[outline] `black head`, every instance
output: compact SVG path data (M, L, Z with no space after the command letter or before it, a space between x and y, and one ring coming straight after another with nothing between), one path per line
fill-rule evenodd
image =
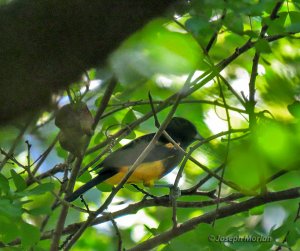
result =
M193 124L189 121L183 118L179 117L173 117L166 129L166 131L175 141L179 143L182 148L185 148L194 141L198 139L198 140L203 138L198 134L198 133L196 128L194 124Z

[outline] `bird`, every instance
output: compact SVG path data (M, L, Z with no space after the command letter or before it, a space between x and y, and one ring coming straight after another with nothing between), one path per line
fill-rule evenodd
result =
M150 133L136 139L112 153L93 169L94 170L101 168L96 177L95 177L66 197L66 201L71 202L77 199L81 195L95 186L103 182L112 185L117 185L127 173L129 169L134 163L148 145L156 133ZM163 133L156 142L154 147L147 156L131 175L127 181L127 183L136 184L142 183L146 186L150 186L154 185L155 181L160 179L174 169L182 160L184 156L183 152L176 148ZM195 125L185 118L179 117L173 117L169 123L165 130L174 141L184 150L192 143L196 140L202 140L203 138L197 131Z

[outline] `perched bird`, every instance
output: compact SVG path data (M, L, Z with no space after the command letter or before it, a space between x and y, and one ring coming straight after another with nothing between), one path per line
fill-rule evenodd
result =
M156 133L150 133L136 139L111 154L98 165L94 169L102 168L98 173L96 177L92 179L70 195L66 200L72 202L82 194L102 182L114 185L119 183L152 139ZM163 135L161 135L154 147L147 156L128 179L126 183L142 183L147 186L152 185L157 180L167 174L177 166L183 159L184 155L180 150L176 149L172 143ZM170 122L166 129L166 131L175 142L179 144L181 148L186 149L193 141L203 139L198 133L196 127L189 121L180 117L174 117Z

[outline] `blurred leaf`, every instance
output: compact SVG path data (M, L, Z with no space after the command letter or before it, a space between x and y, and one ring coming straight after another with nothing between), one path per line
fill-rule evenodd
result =
M202 31L207 29L211 27L211 24L210 24L208 19L198 16L190 18L186 21L185 25L188 30L197 35L201 34Z
M241 35L242 34L243 34L244 29L243 25L243 21L242 16L236 13L231 13L227 14L225 19L224 24L229 30L233 32Z
M10 190L9 183L6 177L0 173L0 193L2 190L5 194L6 193Z
M261 152L273 165L273 167L288 169L288 168L293 167L293 165L299 161L299 156L297 148L298 148L298 141L295 137L295 133L292 130L292 128L287 127L278 123L274 123L270 122L270 123L262 125L258 128L257 133L255 138L256 146L257 150ZM275 140L276 138L276 144L269 144Z
M287 27L287 31L290 32L299 32L300 30L300 13L295 11L291 11L290 10L289 15L291 22L291 24Z
M126 114L123 119L122 124L125 125L129 124L137 120L137 118L134 113L132 109L129 109L129 110Z
M263 205L261 206L255 207L249 210L249 214L252 215L262 215L264 212L265 206Z
M263 89L261 89L261 94L264 101L279 105L284 105L285 108L287 104L291 103L291 100L294 100L295 90L294 86L292 85L296 84L288 78L282 74L277 73L279 72L269 70L264 77L266 82L266 86L263 87L261 86L258 87Z
M289 217L281 226L273 230L273 227L270 232L270 236L275 239L277 239L286 235L288 231L292 228L293 228L293 224L294 224L292 217Z
M270 46L268 42L264 39L260 39L256 42L255 46L256 50L260 53L271 53L272 51Z
M22 208L18 205L13 204L10 200L4 199L0 199L0 210L1 214L3 214L9 217L13 217L14 218L19 217L21 216L23 212Z
M291 229L288 234L287 236L287 240L286 238L287 243L290 247L294 246L299 240L300 238L300 234L299 229L295 228L293 229Z
M25 190L27 186L26 183L26 182L20 174L16 173L17 172L13 169L11 169L11 173L13 180L14 183L17 189L16 191L21 191Z
M278 16L276 19L272 20L271 21L269 17L267 17L263 19L263 23L268 25L268 34L270 35L279 34L277 33L282 34L285 30L285 25L286 19L288 15L288 12L281 12L276 16Z
M50 206L42 206L40 207L39 207L28 210L27 211L28 214L38 216L38 215L42 215L51 214L52 210Z
M67 151L63 149L60 145L57 145L55 148L58 156L64 159L67 159L68 153Z
M293 101L295 102L287 106L289 112L296 118L300 118L300 102L298 101Z
M38 228L34 226L24 222L20 227L21 232L20 230L21 235L20 236L22 245L25 247L29 247L29 246L33 245L39 241L40 237L40 232Z
M272 246L273 248L274 243L272 242L266 242L261 244L260 244L258 248L257 247L256 251L260 251L271 250Z
M104 182L102 183L101 183L96 186L97 188L98 189L103 192L111 192L113 188L113 185L108 184Z
M225 174L226 178L246 189L249 189L256 185L260 184L266 177L270 176L270 168L268 165L267 160L259 151L250 140L246 140L232 145L233 148L230 151L230 160L227 168Z
M17 223L18 225L18 221L9 217L1 213L0 216L0 238L1 242L8 243L19 237L20 231L19 233L19 229L16 226Z
M189 34L174 32L168 30L162 26L162 20L158 20L151 22L139 33L133 36L122 45L119 50L114 53L111 58L111 64L118 77L122 83L131 84L143 81L143 82L157 74L175 74L177 75L186 74L195 69L200 67L207 68L207 66L203 59L201 51L198 45Z
M78 181L85 183L89 181L90 179L91 181L92 176L89 171L85 171L81 176L77 178L77 182Z
M40 195L45 193L48 192L52 191L54 188L54 184L52 183L42 183L44 184L40 184L33 188L29 190L23 190L25 191L18 193L23 195L25 196L36 195Z

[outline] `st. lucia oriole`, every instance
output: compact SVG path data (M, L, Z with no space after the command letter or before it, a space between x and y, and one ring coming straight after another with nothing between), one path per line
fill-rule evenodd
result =
M143 151L147 146L155 134L151 133L140 137L112 153L99 164L95 169L102 168L98 173L98 175L72 193L66 200L72 202L82 194L88 190L102 182L114 185L119 183ZM149 186L175 168L182 160L184 156L182 152L175 148L171 142L163 135L162 135L156 143L154 147L140 165L135 170L126 183L142 183ZM178 117L174 117L170 122L166 129L166 131L175 142L179 144L181 148L185 149L194 141L202 138L197 132L196 127L189 121L183 118Z

